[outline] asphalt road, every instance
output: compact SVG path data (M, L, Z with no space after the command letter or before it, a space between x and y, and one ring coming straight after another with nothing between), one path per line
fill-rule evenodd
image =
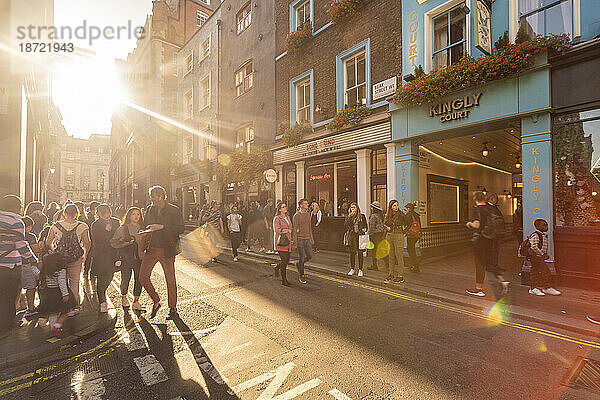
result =
M308 274L308 285L301 285L293 268L288 274L292 287L283 287L273 276L269 264L242 256L239 263L233 263L228 255L220 255L221 262L203 266L182 257L177 262L180 320L165 321L167 309L162 309L153 321L120 310L116 328L46 360L33 361L28 365L0 372L0 397L8 399L189 399L445 399L599 399L600 394L566 387L560 384L578 356L600 357L593 339L517 321L504 324L466 309L361 284L357 279L341 279L319 274ZM152 277L166 303L166 291L158 265ZM113 289L112 302L120 306L117 293Z

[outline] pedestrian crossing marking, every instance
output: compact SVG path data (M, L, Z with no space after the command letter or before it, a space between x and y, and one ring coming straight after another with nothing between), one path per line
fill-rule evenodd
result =
M336 400L352 400L352 399L337 389L335 388L333 388L327 393L333 396Z
M163 367L152 353L148 355L134 358L133 360L137 367L139 371L143 381L147 386L151 386L168 380L169 379Z
M99 371L93 371L87 375L81 371L77 371L72 377L71 382L72 389L76 396L76 400L101 400L103 395L105 394L105 389L104 382L100 375Z

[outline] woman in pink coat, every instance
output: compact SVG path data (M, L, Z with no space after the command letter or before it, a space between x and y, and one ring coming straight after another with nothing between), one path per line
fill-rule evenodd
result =
M280 203L277 207L277 212L273 222L273 226L275 238L275 248L278 252L281 260L279 264L275 269L275 274L281 273L282 285L289 286L286 276L286 270L290 257L291 245L292 223L288 215L286 203Z

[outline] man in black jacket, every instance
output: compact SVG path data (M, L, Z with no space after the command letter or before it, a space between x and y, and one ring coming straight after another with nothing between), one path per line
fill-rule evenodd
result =
M174 263L176 254L181 253L179 235L183 233L185 228L182 216L178 207L166 202L166 190L160 186L152 186L149 191L152 204L148 209L144 223L148 233L145 239L145 250L140 269L140 281L154 302L150 318L154 318L160 306L160 299L150 279L152 271L158 261L163 269L167 285L169 312L167 319L173 319L177 314L177 288Z

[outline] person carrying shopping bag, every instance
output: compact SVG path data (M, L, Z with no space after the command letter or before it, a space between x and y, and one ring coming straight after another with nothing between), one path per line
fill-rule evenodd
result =
M344 245L348 248L350 255L350 260L351 268L347 275L353 276L356 266L356 258L358 258L358 277L363 277L363 262L364 258L363 253L364 249L366 249L366 245L361 246L359 242L361 236L366 235L367 229L367 223L365 215L360 212L360 209L357 203L351 203L349 209L349 213L345 220L345 225L346 231L344 235Z

